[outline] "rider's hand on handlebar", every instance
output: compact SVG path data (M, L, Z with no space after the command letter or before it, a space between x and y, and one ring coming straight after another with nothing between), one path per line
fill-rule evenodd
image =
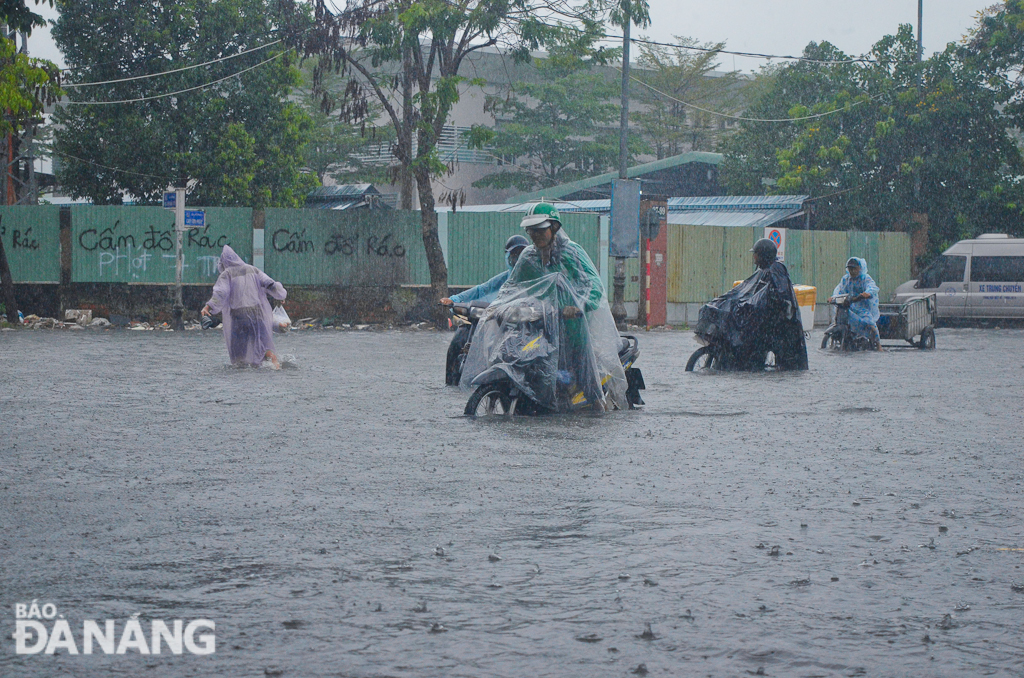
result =
M446 306L453 306L454 304L453 300L448 297L446 297L439 300L439 304Z
M582 314L579 308L575 306L570 305L563 307L562 312L563 317L568 319L577 318Z

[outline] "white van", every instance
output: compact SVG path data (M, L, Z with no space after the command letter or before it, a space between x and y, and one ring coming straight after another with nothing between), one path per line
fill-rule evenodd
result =
M948 249L921 273L919 279L906 282L897 288L891 301L901 303L912 297L933 293L937 295L937 310L940 318L1024 318L1024 239L1015 239L1003 234L986 234L972 240L963 240Z

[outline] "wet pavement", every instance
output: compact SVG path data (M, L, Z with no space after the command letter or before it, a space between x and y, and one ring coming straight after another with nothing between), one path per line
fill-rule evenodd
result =
M842 355L810 349L810 371L803 374L694 375L682 369L695 344L689 332L643 333L640 362L648 387L644 412L487 422L460 416L467 396L442 384L447 333L428 332L298 332L278 340L280 352L295 355L296 370L228 369L218 333L103 332L0 332L0 676L633 676L1019 676L1024 674L1024 451L1022 330L946 329L937 333L937 350ZM117 638L136 613L148 638L152 619L216 622L214 655L124 653L15 655L15 605L36 599L65 617L81 652L84 620L115 620Z

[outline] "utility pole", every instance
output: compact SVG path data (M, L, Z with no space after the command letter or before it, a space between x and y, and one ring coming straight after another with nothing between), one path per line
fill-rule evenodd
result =
M923 0L918 0L918 28L917 32L918 52L918 62L923 62L923 45L922 34L923 12Z
M185 187L175 187L175 226L176 248L175 283L175 295L172 307L172 328L176 331L184 331L183 314L184 308L182 294L183 250L184 217L185 205Z
M623 25L623 50L621 92L619 167L619 179L627 179L628 147L629 78L630 64L629 60L631 13L627 10ZM613 301L611 310L614 321L619 329L625 329L625 323L627 315L624 302L625 272L625 257L617 256L615 260L615 266L613 280Z

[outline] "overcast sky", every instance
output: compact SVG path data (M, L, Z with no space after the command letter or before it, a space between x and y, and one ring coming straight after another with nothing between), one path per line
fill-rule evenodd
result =
M867 51L873 43L884 35L894 33L900 23L916 24L918 0L650 0L652 24L648 29L634 29L634 35L644 34L656 41L674 42L674 35L691 37L703 42L726 41L728 49L747 52L798 55L809 41L829 41L847 53L858 55ZM975 22L975 13L993 4L996 0L924 0L924 42L926 55L942 50L947 42L958 41ZM64 67L62 57L51 40L47 29L36 29L29 41L31 55L52 60ZM765 61L724 56L721 64L724 69L754 70ZM56 11L42 4L35 9L49 19L57 18Z

